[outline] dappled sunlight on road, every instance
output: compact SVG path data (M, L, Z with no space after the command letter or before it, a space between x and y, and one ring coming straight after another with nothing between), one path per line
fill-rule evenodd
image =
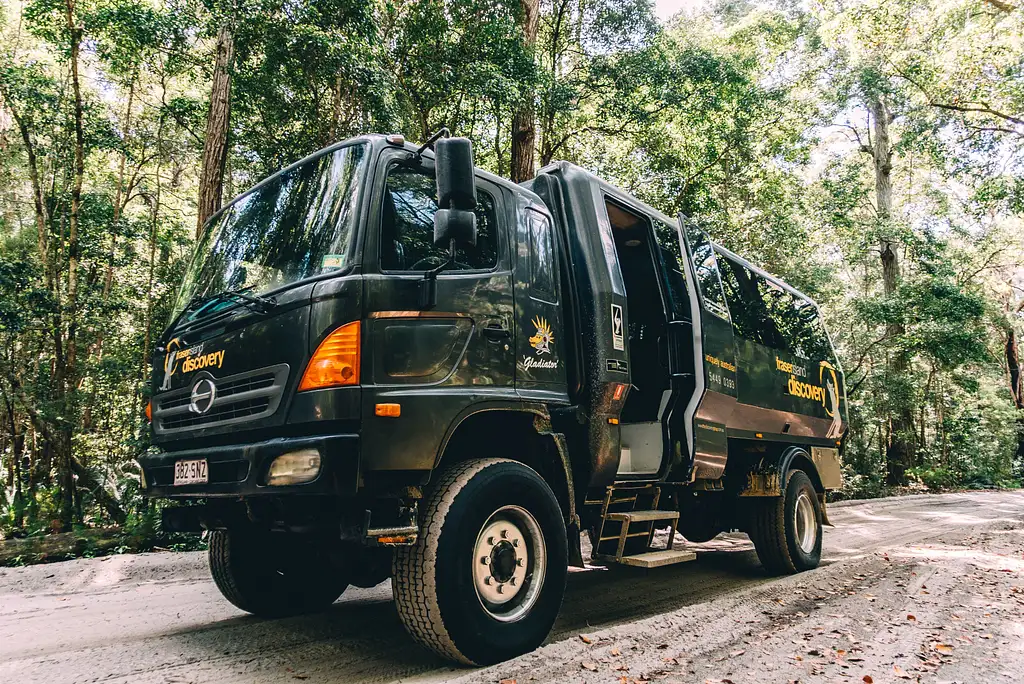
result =
M1000 571L1024 571L1024 559L1018 559L1007 556L982 552L976 549L967 547L910 547L893 554L892 557L916 560L930 560L934 561L949 560L967 561L981 568Z

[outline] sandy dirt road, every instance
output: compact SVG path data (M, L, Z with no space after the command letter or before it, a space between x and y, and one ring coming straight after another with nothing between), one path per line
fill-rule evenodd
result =
M822 568L784 579L765 577L745 536L733 534L698 547L698 561L651 571L623 568L571 572L561 615L547 644L536 652L499 666L478 670L454 669L417 647L402 630L386 583L370 590L349 589L329 611L320 615L268 621L246 616L222 600L209 577L204 554L152 554L86 559L50 565L0 569L0 682L339 682L496 682L507 679L524 682L767 682L896 681L1020 682L1024 676L1024 492L979 492L854 502L831 506Z

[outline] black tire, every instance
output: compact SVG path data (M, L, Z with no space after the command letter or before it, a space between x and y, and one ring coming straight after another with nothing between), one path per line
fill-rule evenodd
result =
M225 598L241 610L262 617L279 617L313 612L326 609L343 593L347 586L344 576L332 566L327 556L313 544L294 535L245 529L212 531L209 538L209 563L214 581Z
M567 573L567 551L565 527L560 507L548 484L530 467L504 459L483 459L456 464L444 471L430 491L422 508L421 533L415 545L396 549L393 567L393 590L400 618L414 639L443 657L467 665L489 665L534 650L547 637L562 603ZM524 559L526 574L514 591L509 610L515 609L517 599L524 614L507 622L498 619L487 609L477 584L475 561L485 528L501 520L505 510L526 510L541 534L524 536L522 548L532 548L532 541L544 549L544 568L536 567L537 553L517 556L513 551L512 559ZM507 609L504 605L492 608L495 612ZM500 538L494 549L507 544Z
M820 564L822 544L822 516L817 494L809 477L803 471L795 470L789 473L783 496L756 502L752 508L749 535L753 542L759 559L766 570L773 574L789 574L816 568ZM796 517L797 502L803 497L813 513L813 520L805 528L813 530L813 543L809 543L807 548L801 545Z

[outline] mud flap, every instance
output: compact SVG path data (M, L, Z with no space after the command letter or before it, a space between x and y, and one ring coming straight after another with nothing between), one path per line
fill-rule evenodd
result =
M577 517L567 525L566 531L568 550L568 563L570 566L584 568L585 564L582 553L580 533L580 525Z
M835 527L830 521L827 514L826 501L826 494L825 493L818 494L823 525L831 527Z

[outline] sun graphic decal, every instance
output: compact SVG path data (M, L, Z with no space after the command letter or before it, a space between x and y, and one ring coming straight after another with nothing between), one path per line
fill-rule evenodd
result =
M529 338L529 343L535 348L537 355L546 354L550 354L550 346L553 342L553 333L551 327L544 317L539 316L530 321L536 328L536 334Z

